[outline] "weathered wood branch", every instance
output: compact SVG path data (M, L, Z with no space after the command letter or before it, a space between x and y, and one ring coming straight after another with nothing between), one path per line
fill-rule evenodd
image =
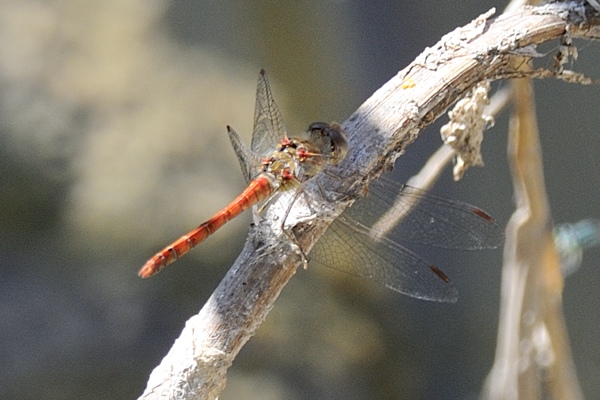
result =
M535 45L563 38L596 39L600 37L600 19L595 11L580 0L537 7L524 7L493 18L493 11L486 13L469 24L446 35L434 46L425 50L417 59L378 90L342 124L349 138L349 152L344 162L327 172L344 178L320 177L320 186L331 190L331 198L337 193L346 193L351 186L358 193L362 187L385 171L426 126L443 114L449 106L480 82L522 76L526 74L514 66L514 57L529 60L542 57L535 50ZM198 315L191 318L167 355L151 375L142 399L172 398L177 399L215 399L225 385L226 372L241 348L256 331L272 307L281 290L303 262L302 252L288 240L282 240L281 221L289 207L285 204L272 204L262 221L251 229L247 242L240 256ZM288 216L285 224L292 228L305 254L309 251L331 221L349 205L348 201L333 202L324 200L320 216L309 224ZM565 78L571 75L546 56L548 68L530 71L531 76ZM302 215L302 211L295 206L293 215Z

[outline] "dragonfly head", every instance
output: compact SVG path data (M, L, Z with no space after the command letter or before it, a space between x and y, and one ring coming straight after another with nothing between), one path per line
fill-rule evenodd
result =
M331 125L321 122L314 122L308 128L308 133L312 141L321 143L321 153L327 156L326 161L329 164L335 165L342 161L345 157L347 153L347 141L346 136L339 124L335 123Z

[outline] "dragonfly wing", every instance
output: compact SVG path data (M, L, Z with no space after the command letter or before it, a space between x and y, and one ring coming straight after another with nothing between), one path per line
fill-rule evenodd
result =
M275 150L279 142L286 137L286 131L282 116L273 98L268 79L265 71L261 70L258 81L256 96L256 100L254 124L254 129L252 139L251 148L256 154L265 155Z
M370 279L394 290L409 296L421 299L444 302L455 302L457 298L457 291L441 271L411 251L387 239L377 240L368 235L368 229L355 221L342 216L332 224L321 240L317 243L310 254L312 263L319 264L353 275Z
M227 126L228 135L237 157L244 177L247 183L253 178L257 176L260 172L261 159L258 155L249 149L247 147L243 142L235 130L231 127Z
M503 231L492 217L477 207L458 201L449 199L406 185L402 185L389 180L381 179L370 184L368 197L360 200L348 210L348 215L368 226L372 226L370 234L376 238L389 237L396 241L402 241L426 244L444 248L474 250L472 249L495 248L503 242ZM381 210L387 210L382 214Z

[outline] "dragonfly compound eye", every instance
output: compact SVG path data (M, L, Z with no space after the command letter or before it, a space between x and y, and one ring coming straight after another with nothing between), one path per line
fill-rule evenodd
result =
M347 153L347 139L345 134L340 125L336 123L333 123L328 131L328 135L331 141L332 150L331 151L332 155L331 164L337 164L342 161L345 157Z

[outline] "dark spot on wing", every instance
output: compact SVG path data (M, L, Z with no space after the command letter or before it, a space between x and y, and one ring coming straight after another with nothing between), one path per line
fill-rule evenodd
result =
M473 213L491 223L495 222L494 218L482 210L478 208L473 208Z
M450 279L445 273L435 266L431 265L430 267L433 272L440 278L445 282L448 283L450 282Z

